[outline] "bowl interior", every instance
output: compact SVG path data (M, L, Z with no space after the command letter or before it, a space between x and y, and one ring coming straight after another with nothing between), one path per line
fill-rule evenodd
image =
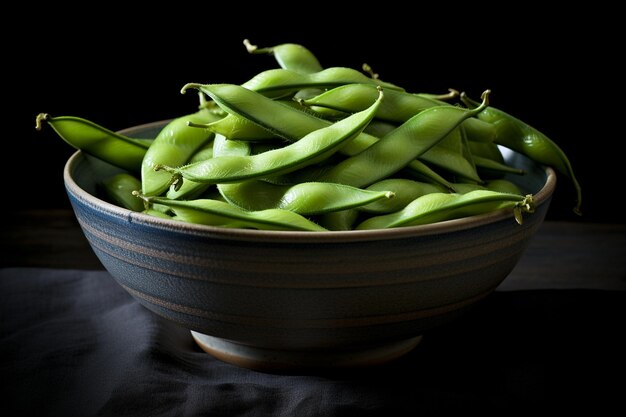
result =
M505 217L513 217L510 211L500 211L424 225L381 230L348 231L316 233L295 231L269 231L246 229L233 229L185 223L146 215L112 205L98 197L97 184L103 179L123 170L78 151L66 166L65 181L69 192L112 214L125 217L132 216L136 221L145 222L156 227L175 228L192 233L202 233L223 234L229 238L261 240L278 238L283 239L307 240L314 242L345 240L375 240L418 235L439 233L449 230L469 228L500 220ZM539 165L523 155L500 146L504 159L508 164L524 170L524 175L507 174L503 177L516 184L526 193L533 194L537 206L548 202L554 191L556 184L556 175L552 168ZM154 138L169 121L158 121L122 130L120 133L137 138Z
M535 197L537 211L526 217L522 226L515 224L511 210L502 210L470 217L418 226L365 231L315 232L269 231L212 227L159 218L117 207L97 197L98 181L122 170L79 152L70 157L64 172L65 184L76 215L94 251L111 275L138 301L156 314L192 330L194 338L203 349L228 362L258 369L364 365L385 362L404 354L419 342L422 332L453 319L493 291L514 267L532 235L542 222L556 183L556 175L551 168L539 166L520 154L504 151L505 158L513 165L527 171L524 176L510 175L506 177ZM123 131L126 135L147 138L156 136L165 122L156 122Z

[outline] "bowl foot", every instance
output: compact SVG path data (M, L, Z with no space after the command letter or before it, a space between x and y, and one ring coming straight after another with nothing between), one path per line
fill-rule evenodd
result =
M406 339L375 345L364 346L356 348L344 348L340 350L282 350L249 346L223 339L206 335L195 331L191 331L194 340L203 350L220 360L245 368L268 371L282 371L318 368L339 368L362 367L382 364L398 358L406 354L417 346L422 339L421 335Z

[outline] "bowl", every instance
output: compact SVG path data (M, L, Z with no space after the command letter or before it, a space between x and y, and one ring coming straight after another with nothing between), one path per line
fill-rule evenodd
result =
M116 168L78 151L69 158L64 170L65 186L76 217L93 250L109 273L128 293L149 310L189 330L200 348L221 360L247 368L273 370L365 366L384 363L402 356L414 348L427 330L454 319L494 291L513 269L546 215L556 183L555 172L513 152L506 154L508 162L525 170L527 174L509 178L535 195L536 211L525 215L523 225L516 224L511 209L427 225L382 230L327 232L266 231L205 226L154 217L109 204L96 196L96 185L99 180L116 172ZM128 136L154 137L165 123L156 122L121 131Z

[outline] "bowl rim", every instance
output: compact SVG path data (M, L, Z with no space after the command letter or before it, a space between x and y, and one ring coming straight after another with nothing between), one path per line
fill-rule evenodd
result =
M87 192L76 183L72 176L73 170L86 154L80 150L72 154L64 166L63 175L66 190L76 198L99 211L126 221L164 230L222 239L264 242L291 242L310 243L378 241L441 234L460 231L498 222L507 219L515 222L512 209L502 209L483 214L422 225L383 229L315 232L309 231L280 231L233 228L187 223L181 221L171 220L132 211L107 202ZM545 184L533 197L537 207L548 201L555 190L557 178L555 170L548 166L542 166L546 174ZM136 129L156 127L166 121L157 121L119 130L122 134Z

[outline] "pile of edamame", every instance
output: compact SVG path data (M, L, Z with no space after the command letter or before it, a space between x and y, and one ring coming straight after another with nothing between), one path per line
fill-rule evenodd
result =
M199 107L196 112L171 120L154 139L137 139L118 134L88 120L73 116L54 117L41 113L37 118L38 130L45 121L71 146L125 170L102 181L103 198L123 207L159 217L214 226L269 230L334 231L381 229L425 224L510 208L520 224L524 212L533 212L533 197L524 193L517 185L503 178L504 174L525 174L520 170L506 164L498 146L505 146L553 168L570 179L578 193L575 211L580 211L581 191L567 156L553 141L533 127L490 105L488 89L477 102L453 90L443 95L414 93L379 78L365 63L361 71L344 67L322 67L314 54L302 45L288 43L261 49L244 40L248 53L273 55L280 68L263 71L242 84L186 84L181 92L198 91Z

